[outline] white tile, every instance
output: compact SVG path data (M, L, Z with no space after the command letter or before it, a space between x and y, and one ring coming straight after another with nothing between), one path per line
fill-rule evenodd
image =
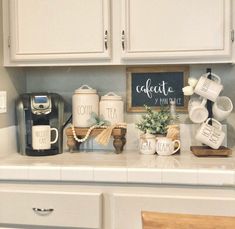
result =
M0 166L0 179L3 180L28 180L28 166Z
M194 185L197 184L197 170L195 169L163 169L162 172L162 183L171 184L190 184Z
M93 181L93 168L91 167L80 167L70 166L64 167L64 165L61 169L61 180L68 181Z
M226 185L234 185L234 171L225 171L217 170L203 169L199 169L197 173L197 184L208 185L217 185L221 186Z
M94 170L94 181L105 182L127 182L127 169L125 168L117 168L119 167L113 168L109 168L99 167L101 168L95 167Z
M128 168L128 182L137 183L161 183L161 169L154 169L146 168L148 169L142 168Z
M29 180L60 180L60 167L58 166L29 166Z

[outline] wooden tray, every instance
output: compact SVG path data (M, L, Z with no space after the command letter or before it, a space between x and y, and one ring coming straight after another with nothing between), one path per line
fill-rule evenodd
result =
M111 135L113 138L113 144L116 153L121 153L123 150L123 148L126 143L126 136L125 138L126 132L126 128L114 128ZM74 149L80 150L79 149L81 143L76 142L73 136L73 132L71 127L68 127L65 132L67 136L67 145L69 149L70 152L73 152L73 148ZM83 138L86 134L89 128L76 128L75 126L75 131L78 138ZM96 128L92 130L90 134L90 137L94 137L101 133L104 129L102 128Z
M222 146L218 149L216 150L211 148L207 146L191 146L190 149L194 155L199 157L214 156L230 156L232 154L232 150L226 147Z

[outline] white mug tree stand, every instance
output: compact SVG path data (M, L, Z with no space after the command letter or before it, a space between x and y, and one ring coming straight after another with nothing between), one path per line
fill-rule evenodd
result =
M212 156L229 156L232 154L232 150L224 146L220 146L218 149L214 149L206 145L202 145L204 146L191 146L190 149L194 155L199 157ZM208 118L212 119L213 115L212 110L212 101L208 100L206 105L208 112ZM207 73L209 73L207 77L209 79L213 78L211 76L211 70L209 67L207 70ZM212 120L211 121L210 119L209 124L212 125Z

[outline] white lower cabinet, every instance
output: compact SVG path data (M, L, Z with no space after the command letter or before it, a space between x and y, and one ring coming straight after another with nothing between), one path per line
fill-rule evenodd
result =
M188 214L207 215L230 216L235 216L235 197L223 195L215 192L214 195L207 193L201 194L198 190L198 194L194 193L188 194L182 190L181 194L176 193L175 195L164 194L127 194L121 193L114 194L114 229L142 229L141 212L144 211L160 212L165 213L177 213Z
M231 216L235 216L235 192L234 187L187 186L167 185L130 184L104 183L77 183L79 182L51 183L36 182L30 183L0 183L0 229L105 229L142 229L141 211L147 211L169 213L176 213L206 215Z
M96 192L74 192L40 191L10 190L0 190L0 223L3 224L29 225L40 226L64 227L66 228L73 227L85 229L85 228L94 229L102 229L102 193Z

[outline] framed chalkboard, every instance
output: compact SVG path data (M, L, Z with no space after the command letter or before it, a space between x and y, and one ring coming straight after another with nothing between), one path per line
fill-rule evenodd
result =
M176 110L180 112L186 112L188 104L188 97L185 97L181 89L187 84L189 72L189 66L158 66L156 67L127 68L127 112L141 112L145 111L144 104L154 109L159 109L161 105L166 105L170 104L170 100L176 100Z

